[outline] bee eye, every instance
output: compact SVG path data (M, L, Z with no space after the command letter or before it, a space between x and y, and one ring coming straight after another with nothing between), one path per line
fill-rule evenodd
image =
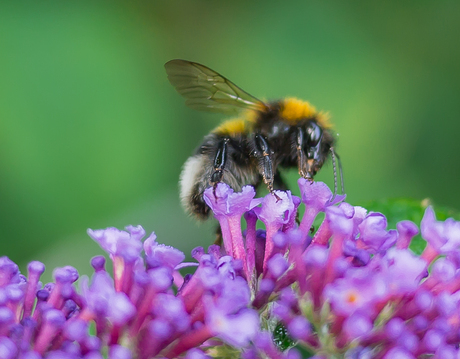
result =
M311 122L308 126L306 130L307 136L307 146L311 147L315 147L319 142L322 136L322 129L316 124L317 123Z

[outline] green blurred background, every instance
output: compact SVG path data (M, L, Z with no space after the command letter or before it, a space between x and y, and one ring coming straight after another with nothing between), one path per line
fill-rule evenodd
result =
M170 59L181 58L200 62L218 71L255 96L267 99L295 96L310 100L317 108L329 111L339 136L338 151L343 161L349 203L356 204L375 199L397 197L430 198L437 204L459 208L460 104L460 1L388 1L382 2L329 0L321 1L196 1L67 2L1 1L0 9L0 255L7 255L23 268L31 258L44 261L49 269L59 265L72 264L84 273L90 272L89 257L103 252L86 236L86 229L141 224L149 231L156 230L159 241L176 246L187 253L198 244L209 244L213 239L213 223L198 225L184 214L179 204L177 184L181 166L207 132L222 120L222 116L198 113L185 107L183 100L168 83L163 66ZM332 168L329 164L317 178L333 184ZM296 175L294 170L289 176L291 186L295 188Z

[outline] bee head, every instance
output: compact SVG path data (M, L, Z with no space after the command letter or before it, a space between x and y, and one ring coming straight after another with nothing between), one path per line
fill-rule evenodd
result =
M334 139L330 131L321 127L316 121L309 121L301 131L300 129L302 140L298 139L298 143L303 143L303 150L306 156L306 159L303 174L306 179L312 180L318 171L320 170L328 156L330 155L332 159L334 174L334 197L337 193L338 183L338 176L340 179L341 190L344 194L344 186L341 163L339 158L334 149Z
M321 168L329 152L330 144L327 138L325 138L323 129L314 121L310 121L307 125L304 130L305 136L303 143L303 149L307 159L306 164L306 179L312 179Z

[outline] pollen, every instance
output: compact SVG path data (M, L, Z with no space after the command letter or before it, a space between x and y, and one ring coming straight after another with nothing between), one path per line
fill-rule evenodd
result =
M281 112L281 116L285 119L291 124L294 124L303 119L308 118L314 118L322 127L326 129L331 128L331 124L329 122L329 116L322 112L318 113L315 107L308 102L295 98L288 98L283 101Z
M234 136L242 133L246 133L247 131L247 126L245 121L241 119L236 119L232 120L229 120L223 123L212 131L220 135L227 135Z
M359 297L358 293L352 291L348 293L347 292L346 301L347 303L352 304L356 303L358 301Z

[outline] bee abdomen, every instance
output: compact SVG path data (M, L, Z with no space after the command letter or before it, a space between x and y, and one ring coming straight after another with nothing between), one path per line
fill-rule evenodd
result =
M203 200L203 191L207 186L202 180L204 173L203 174L207 161L207 156L202 154L199 154L192 156L185 162L180 178L180 196L183 207L190 213L195 215L204 220L209 216L209 208Z

